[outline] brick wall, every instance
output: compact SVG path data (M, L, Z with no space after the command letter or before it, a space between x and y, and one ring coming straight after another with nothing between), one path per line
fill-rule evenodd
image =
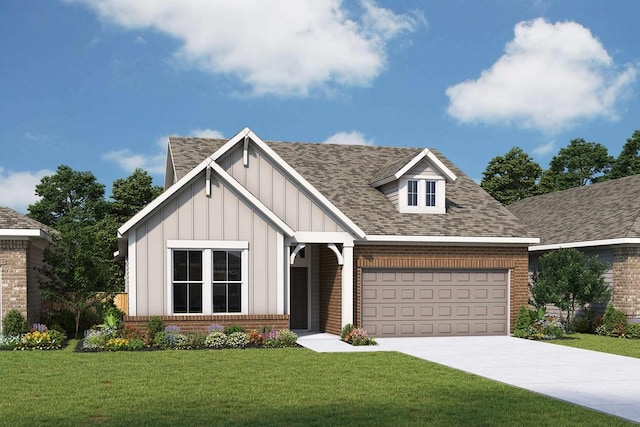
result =
M360 292L361 274L363 268L417 268L452 269L508 269L510 273L510 330L514 326L520 306L528 302L528 247L472 247L450 246L405 246L362 245L354 247L354 292L356 324L361 325L361 296Z
M247 331L259 328L263 326L270 326L279 329L289 329L289 315L188 315L173 315L171 316L159 316L163 321L165 326L172 325L176 325L180 327L182 331L199 330L206 331L208 326L214 324L219 324L223 326L238 325L244 327ZM125 326L143 332L146 330L146 324L152 316L124 316Z
M613 280L614 286L612 299L611 301L615 307L621 310L629 317L640 318L640 248L636 247L614 247L613 252Z
M2 306L0 309L2 318L10 309L17 309L28 319L27 305L28 291L27 287L28 279L28 272L27 267L29 240L0 240L0 264L2 268L1 277Z
M319 316L320 330L326 332L337 334L341 333L342 321L341 323L342 312L341 308L342 302L341 283L341 267L338 265L335 253L323 245L320 248L320 266L319 275L320 281L319 298Z

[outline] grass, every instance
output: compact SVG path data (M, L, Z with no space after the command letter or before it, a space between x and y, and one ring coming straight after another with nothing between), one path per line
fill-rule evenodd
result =
M560 339L548 341L551 343L591 350L631 357L640 358L640 340L623 338L611 337L588 334L573 333Z
M0 351L0 425L22 426L91 425L260 425L268 426L295 425L429 425L440 426L463 425L477 426L522 425L631 425L623 420L398 353L381 352L363 353L318 354L302 348L261 350L179 351L72 353L73 342L63 351Z

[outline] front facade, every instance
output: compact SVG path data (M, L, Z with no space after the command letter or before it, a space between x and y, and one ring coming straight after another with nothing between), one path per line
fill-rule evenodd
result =
M338 333L347 322L364 327L374 336L414 336L507 334L521 304L527 300L527 244L537 242L515 218L435 150L271 142L263 141L247 128L229 140L170 138L164 193L119 229L120 251L127 259L128 324L141 326L150 316L161 315L165 321L191 328L205 328L211 324L241 324L247 327L271 326Z
M9 310L15 309L21 312L30 323L38 322L41 306L41 301L37 269L42 266L43 254L44 249L51 240L48 227L9 208L0 207L0 333L2 329L2 319Z
M540 237L540 243L530 246L530 272L536 271L539 258L547 252L561 248L576 248L588 256L596 256L610 266L603 277L612 290L611 303L631 318L640 318L640 196L640 174L628 177L533 197L516 202L507 208ZM604 311L604 305L593 307L600 311Z

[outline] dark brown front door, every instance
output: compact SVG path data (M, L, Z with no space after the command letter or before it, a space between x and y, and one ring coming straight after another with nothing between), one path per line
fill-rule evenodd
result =
M291 291L291 306L290 329L307 329L308 311L308 300L307 267L293 267L290 269L291 273L290 285Z

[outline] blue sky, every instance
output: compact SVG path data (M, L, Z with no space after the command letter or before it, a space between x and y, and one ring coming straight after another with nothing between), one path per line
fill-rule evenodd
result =
M615 157L624 143L640 125L638 3L634 1L511 0L354 1L322 0L297 1L96 0L3 0L0 9L0 205L23 211L35 200L34 185L62 164L94 173L110 194L112 180L128 176L136 166L149 170L158 184L162 183L167 135L231 137L247 125L264 140L353 143L437 148L473 179L479 180L489 160L519 145L545 168L553 155L575 137L604 144Z

